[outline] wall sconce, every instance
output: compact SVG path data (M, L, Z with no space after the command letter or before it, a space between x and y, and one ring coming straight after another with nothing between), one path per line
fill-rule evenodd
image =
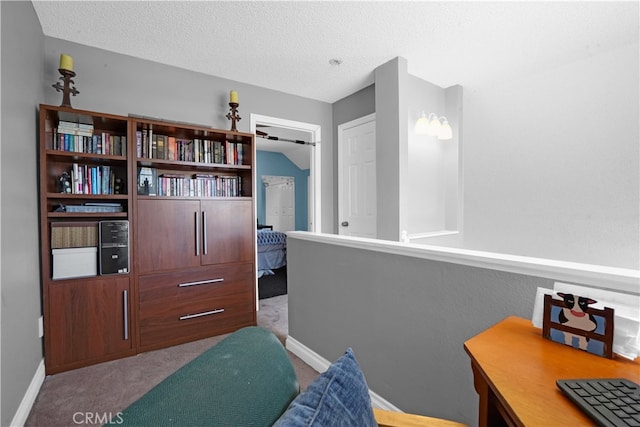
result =
M452 129L448 122L447 118L443 116L439 118L434 113L430 113L428 117L423 111L421 115L418 119L415 126L415 134L422 135L435 136L440 140L447 140L452 139Z

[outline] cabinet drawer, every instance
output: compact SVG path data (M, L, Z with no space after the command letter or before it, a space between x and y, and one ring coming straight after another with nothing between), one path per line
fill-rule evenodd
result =
M183 342L227 332L242 326L255 324L255 306L253 268L252 264L239 264L237 265L212 268L192 273L174 273L146 276L139 278L139 295L140 299L139 310L140 342L141 346L152 346L163 343L168 344Z
M231 294L251 292L254 284L252 263L232 265L201 269L196 272L178 272L144 276L139 277L139 296L141 310L154 305L173 305L180 302L177 300L193 301L214 295L218 297Z

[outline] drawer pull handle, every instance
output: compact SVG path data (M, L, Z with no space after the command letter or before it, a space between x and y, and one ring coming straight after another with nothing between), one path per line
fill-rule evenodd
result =
M180 316L179 320L185 320L216 314L224 312L224 309L218 309L189 315Z
M206 284L219 283L224 281L224 278L217 278L215 279L200 281L182 283L178 284L178 287L184 287L200 285Z

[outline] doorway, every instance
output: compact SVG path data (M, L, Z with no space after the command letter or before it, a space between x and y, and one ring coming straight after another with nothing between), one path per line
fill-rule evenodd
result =
M256 135L256 131L262 131L277 139L266 139L256 137L257 150L264 150L284 152L288 147L296 148L308 157L309 167L308 200L308 213L307 230L313 232L321 232L321 129L320 125L306 123L256 114L250 114L250 131ZM286 138L286 135L302 135L301 139L295 138ZM286 140L298 141L298 144Z

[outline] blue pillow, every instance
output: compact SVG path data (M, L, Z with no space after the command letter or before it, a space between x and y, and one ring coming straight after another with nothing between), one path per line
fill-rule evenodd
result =
M293 400L287 409L275 423L273 427L312 426L349 426L360 427L377 426L373 413L371 402L366 381L351 348L348 348L344 355L337 360L306 389Z

